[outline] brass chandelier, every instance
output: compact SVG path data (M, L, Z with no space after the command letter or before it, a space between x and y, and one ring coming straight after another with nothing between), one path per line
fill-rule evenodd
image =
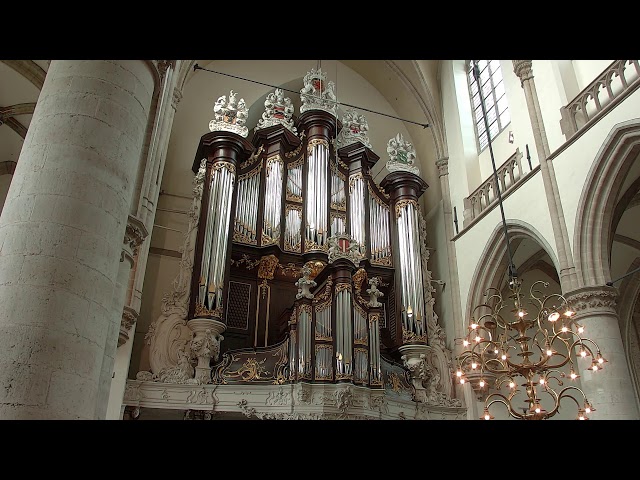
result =
M477 320L472 315L468 327L468 333L462 341L463 351L457 358L457 368L456 375L459 383L472 382L476 388L485 389L492 388L497 391L488 395L485 400L484 412L480 418L488 420L494 418L488 410L494 403L501 403L506 407L509 415L515 418L537 420L550 418L558 413L562 399L570 399L577 405L578 419L588 419L588 414L595 410L581 389L574 385L565 385L564 379L575 380L581 376L577 373L575 358L592 357L590 371L600 371L606 361L596 343L582 335L584 328L573 319L575 313L562 294L544 294L538 287L548 287L548 282L536 281L531 285L527 303L532 311L525 308L525 297L521 292L521 281L516 276L509 281L510 298L512 302L505 301L498 289L490 288L485 292L486 302L475 307L474 312L481 312ZM519 385L524 387L526 407L521 409L517 407ZM512 315L511 319L501 314L506 308ZM550 403L548 410L542 406Z
M491 143L491 139L477 61L474 61L473 72L478 88L492 162L496 190L501 213L509 263L509 296L505 300L498 289L490 288L485 292L485 301L473 309L465 338L456 340L462 343L463 350L456 358L456 378L461 385L469 381L477 392L492 392L485 397L482 419L495 419L488 409L495 404L503 404L510 416L517 419L538 420L551 418L558 413L562 400L569 399L577 405L577 419L586 419L595 409L578 386L565 383L566 379L574 381L580 377L576 367L577 359L591 357L590 371L600 371L606 362L597 344L590 339L582 336L585 328L574 320L575 312L562 294L545 294L540 288L548 288L548 282L536 281L530 286L528 298L522 293L522 282L518 277L512 258L496 168ZM518 401L524 401L525 407L518 407ZM519 386L524 388L524 400L521 394ZM508 310L510 316L502 314Z

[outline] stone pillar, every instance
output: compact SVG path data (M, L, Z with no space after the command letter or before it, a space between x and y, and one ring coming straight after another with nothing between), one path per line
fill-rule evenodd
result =
M81 61L53 60L50 66L15 171L12 185L0 218L0 340L3 353L0 366L0 419L101 419L109 392L102 387L105 372L110 375L112 365L104 361L106 356L113 357L119 330L111 328L113 313L112 302L117 279L120 256L134 186L133 182L140 159L154 87L152 72L146 62L94 60Z
M526 100L530 119L533 131L536 147L540 161L547 158L550 154L546 133L537 95L532 69L532 60L512 60L514 68L514 72L521 81L521 85L525 93Z
M524 90L538 156L552 226L557 249L560 268L559 276L561 285L563 291L570 291L578 286L563 210L552 161L546 161L549 154L549 148L536 90L532 69L532 60L513 60L514 72L521 80L521 85Z
M152 137L155 141L151 146L136 216L143 222L148 231L152 231L155 218L156 211L171 130L177 106L182 96L180 90L174 87L175 79L173 64L170 64L164 72L162 79L162 92L158 107L158 113ZM130 306L136 310L140 308L145 274L148 257L150 242L146 241L139 250L135 269L131 272L134 277L132 296Z
M597 344L603 357L607 360L602 370L594 372L590 369L594 357L578 358L579 373L582 389L595 409L588 418L603 420L639 420L640 416L621 336L616 304L617 291L614 287L599 286L595 287L584 287L564 295L576 313L574 320L584 327L583 337L589 338Z
M453 229L453 213L451 203L448 168L448 156L440 159L436 162L442 192L445 233L447 240L447 248L448 270L451 287L451 296L452 318L457 319L454 323L454 338L462 338L465 334L460 295L456 253L455 244L451 239L455 236ZM467 406L471 412L473 419L477 418L474 406L475 402L471 396L467 393L472 389L466 389L455 382L453 382L456 389L456 398L464 398ZM455 357L463 351L462 346L453 344L452 349ZM440 302L444 300L446 296L442 295Z

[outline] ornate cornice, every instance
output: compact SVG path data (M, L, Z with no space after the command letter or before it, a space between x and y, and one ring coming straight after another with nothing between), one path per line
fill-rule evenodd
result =
M616 313L616 299L618 295L616 289L612 287L602 286L591 286L582 288L572 291L565 295L569 304L574 310L578 316L601 313Z

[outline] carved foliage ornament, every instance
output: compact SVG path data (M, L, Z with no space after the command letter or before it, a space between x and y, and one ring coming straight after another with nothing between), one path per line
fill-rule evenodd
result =
M317 109L327 111L335 116L337 111L337 106L336 97L334 93L335 85L333 81L326 82L326 73L319 68L317 71L313 69L305 75L303 80L304 86L300 91L302 104L300 110L301 113L310 110Z
M576 313L588 313L592 310L615 310L617 294L614 290L596 289L589 289L588 287L582 291L579 291L575 293L569 293L567 296L567 300L572 306Z
M278 124L282 125L295 134L296 130L292 117L294 112L294 107L289 97L285 97L282 89L277 88L276 90L268 95L264 103L265 110L262 114L262 118L259 120L255 130L263 129Z
M342 119L343 128L341 129L337 139L337 143L338 149L352 144L358 142L371 149L372 148L367 133L369 127L364 115L358 114L356 110L352 108L347 108Z
M229 131L237 134L243 137L247 137L248 133L248 129L245 125L248 114L248 109L244 99L237 100L237 93L231 89L228 100L226 95L221 95L215 103L213 108L214 112L214 119L210 121L209 126L210 131Z
M386 167L390 172L397 171L406 171L419 175L419 169L414 165L416 157L415 149L410 142L405 141L401 133L398 133L395 137L389 140L387 146L387 152L390 158L386 163Z

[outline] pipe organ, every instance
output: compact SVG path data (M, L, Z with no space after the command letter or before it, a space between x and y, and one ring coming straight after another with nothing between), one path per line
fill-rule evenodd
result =
M202 383L267 382L349 382L371 388L383 388L385 355L392 357L404 343L427 345L428 307L424 293L418 199L427 187L413 164L413 148L399 135L388 142L388 174L379 186L372 178L371 169L380 157L371 150L366 119L352 108L346 110L340 122L332 83L321 70L312 70L305 76L299 117L295 117L291 100L279 88L267 96L264 112L248 142L248 130L244 125L249 110L233 91L217 101L210 130L200 141L193 170L204 179L193 265L188 324L198 339L213 338L219 347L211 358L211 378L200 372Z

